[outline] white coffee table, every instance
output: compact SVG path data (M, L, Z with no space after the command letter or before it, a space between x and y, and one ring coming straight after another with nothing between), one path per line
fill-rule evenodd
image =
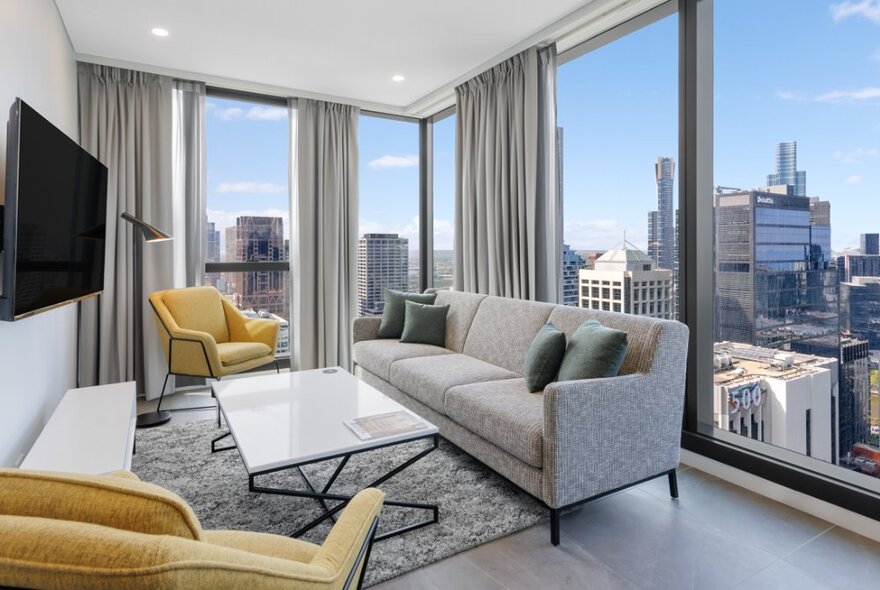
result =
M384 475L362 487L377 487L437 448L439 441L438 428L341 368L331 368L284 373L214 382L212 386L219 408L229 428L229 432L212 440L212 453L238 448L249 478L249 489L253 492L312 498L320 503L325 512L290 535L300 536L343 509L352 496L331 493L330 489L352 455L422 439L430 439L430 445ZM425 426L417 431L362 441L343 421L367 417L404 410ZM297 469L308 489L298 490L259 486L255 481L257 477L287 469ZM385 500L385 505L431 510L432 517L376 536L377 541L439 522L438 505ZM302 466L335 459L342 459L329 479L322 487L313 483L302 470ZM218 447L215 443L231 435L235 442L234 446ZM328 501L337 503L330 508Z

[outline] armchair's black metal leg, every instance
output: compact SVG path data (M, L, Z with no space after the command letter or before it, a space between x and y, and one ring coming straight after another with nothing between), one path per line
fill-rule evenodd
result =
M276 373L280 374L280 366L277 359L274 362L276 369Z
M171 418L171 413L167 411L162 411L161 406L169 377L171 372L167 372L165 378L156 411L143 413L138 415L136 421L136 427L143 428L152 427L167 423Z
M551 541L552 545L557 546L560 544L560 513L559 509L550 508L551 532Z
M677 499L679 496L677 478L677 473L675 469L668 472L670 494L672 498Z

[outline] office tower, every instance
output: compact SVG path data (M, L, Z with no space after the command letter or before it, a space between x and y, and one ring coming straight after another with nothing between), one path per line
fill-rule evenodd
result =
M579 270L580 294L580 307L601 310L635 314L667 319L673 319L673 301L672 270L656 269L654 262L650 257L627 242L606 252L596 259L594 269Z
M362 316L381 315L384 309L384 297L385 289L406 291L408 283L408 239L399 237L398 234L377 234L370 233L362 235L358 243L358 313Z
M674 159L660 156L655 164L655 178L657 185L657 199L658 207L656 211L649 212L648 225L649 242L648 252L658 269L673 270L675 265L675 221L674 198Z
M752 190L715 195L716 233L715 275L716 341L730 341L811 353L838 358L837 272L820 255L819 249L813 244L810 203L809 198L774 192Z
M772 174L767 175L767 186L788 185L793 187L793 194L796 196L806 196L806 171L797 171L797 141L778 143L776 146L776 172Z
M869 342L869 348L873 350L880 350L880 277L853 277L851 282L845 282L840 284L840 302L841 330L853 336L865 339Z
M834 417L836 406L833 394L838 381L837 358L787 352L742 343L720 342L714 346L714 418L716 427L828 462L836 462L837 423Z
M847 254L837 257L837 266L840 283L850 282L856 277L880 277L880 255L868 255Z
M205 262L220 262L220 232L216 230L214 222L207 222L206 229L206 243ZM217 287L221 277L221 273L206 273L204 277L204 284Z
M831 251L831 206L829 201L823 201L816 197L810 197L810 209L811 243L814 249L818 249L814 253L817 258L826 264L830 264L833 259Z
M840 342L840 393L838 405L839 455L844 458L850 453L855 444L868 442L870 434L870 411L869 352L869 340L845 337Z
M227 260L234 262L278 262L284 259L283 217L271 217L243 216L237 218L235 225L227 229ZM280 271L227 272L232 277L230 281L232 300L237 307L246 310L262 311L285 318L289 317L289 305L287 273Z
M876 233L870 233L868 234L861 234L860 239L860 246L861 254L866 255L880 255L880 234Z
M572 250L568 244L563 244L562 253L562 260L563 284L562 293L563 297L562 304L570 306L578 306L579 301L578 297L579 271L586 267L586 260L581 256Z

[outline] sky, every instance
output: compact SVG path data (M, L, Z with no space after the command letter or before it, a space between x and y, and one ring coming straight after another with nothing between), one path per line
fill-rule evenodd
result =
M880 230L880 0L715 0L715 185L749 188L763 186L767 174L773 171L776 142L798 141L798 168L807 171L807 193L832 201L832 247L837 250L858 244L858 234ZM678 158L678 23L675 14L560 66L557 95L558 123L564 130L564 238L576 249L608 249L626 239L646 249L648 211L657 208L653 165L659 155ZM242 211L287 215L287 111L208 97L208 218L223 224ZM418 231L418 127L414 123L361 115L359 127L361 230L400 233L416 248ZM455 116L439 121L434 128L435 249L452 249Z

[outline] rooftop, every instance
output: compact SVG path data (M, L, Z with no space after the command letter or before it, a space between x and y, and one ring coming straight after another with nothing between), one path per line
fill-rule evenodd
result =
M837 359L797 353L732 342L721 342L714 345L715 366L714 385L736 386L763 377L786 381L827 369L831 363L836 363Z

